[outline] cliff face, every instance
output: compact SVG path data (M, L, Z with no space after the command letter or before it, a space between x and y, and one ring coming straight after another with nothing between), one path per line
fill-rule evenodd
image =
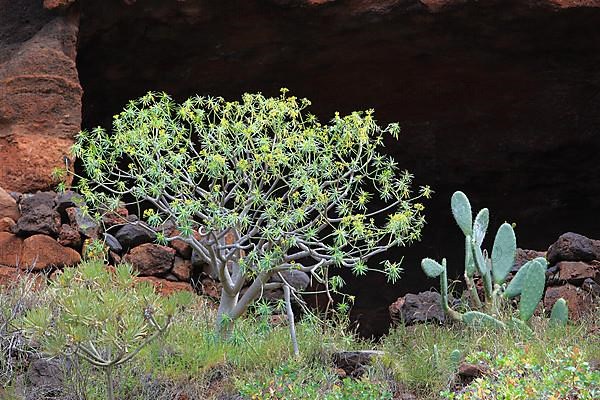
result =
M47 186L48 166L61 162L61 155L83 119L83 127L109 126L112 116L130 99L150 90L165 90L180 99L196 93L236 98L246 90L275 94L281 86L313 101L312 111L325 121L336 111L374 108L381 123L399 121L404 130L399 142L386 142L387 150L415 175L418 184L429 184L438 192L428 206L428 222L423 243L393 257L405 256L406 277L397 287L385 286L378 277L352 282L365 333L377 332L387 319L387 305L406 289L413 291L435 285L421 275L417 262L422 256L448 257L450 265L460 269L463 245L449 213L449 197L454 190L464 190L478 207L490 207L493 227L506 220L516 223L520 246L541 249L565 231L574 230L597 237L600 226L600 162L600 0L512 0L492 1L442 0L263 0L226 2L202 1L117 0L87 1L72 5L68 0L45 1L51 11L43 11L40 1L0 2L0 10L8 9L12 25L0 24L1 39L0 66L0 95L0 186L14 190L32 190ZM83 87L83 115L80 111L78 73ZM75 37L78 41L77 70L73 62Z
M54 167L64 166L74 134L81 128L81 100L82 92L75 63L79 18L78 13L73 9L60 14L43 9L40 1L24 0L0 0L0 89L0 179L0 185L6 189L24 192L47 188L53 184L50 175Z

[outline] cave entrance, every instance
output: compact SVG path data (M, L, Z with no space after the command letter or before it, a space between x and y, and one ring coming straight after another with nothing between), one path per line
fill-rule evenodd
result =
M458 276L463 262L463 240L449 213L449 198L454 190L464 190L471 198L474 208L488 207L491 211L491 230L506 220L515 223L519 247L544 250L565 230L600 238L600 133L600 8L557 9L519 6L520 2L476 2L435 13L418 6L389 5L360 8L351 2L334 2L319 6L294 6L303 2L256 1L230 2L189 1L169 2L151 0L130 4L114 1L80 3L82 13L77 64L83 89L83 127L109 126L113 114L119 112L127 101L150 90L165 91L180 100L197 93L236 98L246 91L275 95L281 87L288 87L294 95L312 99L311 111L326 121L337 111L373 108L380 123L399 121L403 129L400 142L386 142L387 151L415 176L415 184L430 184L437 194L426 206L427 225L420 244L391 252L390 259L404 259L405 276L395 285L388 285L380 275L370 275L365 279L346 279L357 300L352 314L364 335L383 335L389 327L388 305L401 295L437 285L420 272L419 262L422 257L448 258L454 276Z

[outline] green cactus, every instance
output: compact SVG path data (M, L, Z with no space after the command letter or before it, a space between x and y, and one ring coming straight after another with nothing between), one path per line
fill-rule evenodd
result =
M541 263L535 262L529 267L525 276L525 280L523 283L519 305L520 318L526 322L532 317L537 306L542 298L545 286L545 268Z
M567 325L568 319L568 308L566 300L563 298L559 298L555 303L552 308L550 318L551 323L563 326Z
M471 206L467 197L463 192L458 191L453 194L451 201L451 209L454 217L457 223L465 235L468 236L472 234L472 215Z
M492 272L495 284L502 284L505 280L514 264L516 252L516 239L512 225L505 223L500 226L497 232L494 242L492 252Z
M495 327L506 327L505 323L494 317L499 314L501 300L521 296L519 307L519 329L529 321L541 299L545 288L545 273L548 261L540 257L523 265L507 286L505 282L513 266L516 255L516 239L512 224L504 223L499 227L494 240L491 256L481 248L489 223L489 210L485 208L478 212L474 220L468 197L462 192L456 191L451 198L451 209L455 220L465 236L465 279L474 310L483 309L487 312L471 311L462 314L449 307L446 262L445 258L441 264L429 258L422 259L422 268L429 277L439 277L441 290L442 306L448 316L455 320L470 324L482 324ZM484 286L484 299L480 299L474 284L474 276L479 276Z
M463 322L475 326L484 326L496 328L506 328L505 324L499 320L485 313L477 311L470 311L463 314L462 317Z
M452 365L455 369L458 367L461 361L462 357L461 351L458 349L454 349L450 354L449 358Z

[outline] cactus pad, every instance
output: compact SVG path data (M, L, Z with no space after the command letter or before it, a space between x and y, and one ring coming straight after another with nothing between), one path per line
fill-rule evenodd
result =
M428 277L433 278L438 277L445 269L445 267L434 260L429 258L426 258L422 260L421 265L423 270Z
M452 213L458 225L466 236L471 235L472 233L472 215L471 206L467 197L463 192L458 191L453 194L451 201L451 205Z
M520 319L527 322L532 316L538 304L542 298L545 286L545 268L543 264L536 261L527 269L521 292L521 296L519 306Z
M497 319L487 314L481 312L475 311L470 311L463 314L463 322L475 326L486 326L496 328L505 328L505 324Z
M481 246L483 242L488 226L489 222L489 209L485 208L480 210L475 219L473 226L473 241L479 246Z
M502 285L513 266L516 255L516 238L512 227L509 223L504 223L499 228L496 235L492 251L492 273L494 278L494 282Z
M566 325L568 321L568 308L567 303L564 298L559 298L555 303L552 308L550 319L551 322L562 326Z

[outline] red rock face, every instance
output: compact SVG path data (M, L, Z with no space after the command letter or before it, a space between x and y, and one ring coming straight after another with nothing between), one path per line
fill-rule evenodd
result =
M7 190L26 192L47 189L54 185L50 176L53 168L64 166L74 135L81 129L81 100L82 92L75 63L79 16L74 10L60 16L43 9L40 1L26 0L20 1L0 0L0 39L0 185Z

